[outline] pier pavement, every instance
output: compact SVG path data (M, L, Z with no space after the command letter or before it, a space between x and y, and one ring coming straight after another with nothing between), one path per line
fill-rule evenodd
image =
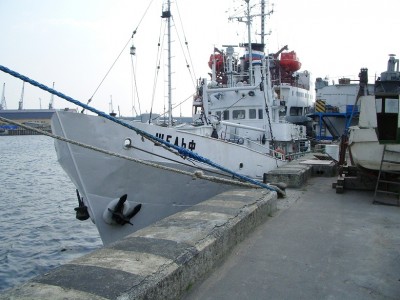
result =
M335 177L312 177L303 188L287 190L288 197L278 201L278 214L261 225L244 241L234 248L228 259L203 282L194 288L186 295L185 300L228 299L354 299L400 299L400 207L377 205L372 204L374 191L347 190L342 194L337 194L332 187Z

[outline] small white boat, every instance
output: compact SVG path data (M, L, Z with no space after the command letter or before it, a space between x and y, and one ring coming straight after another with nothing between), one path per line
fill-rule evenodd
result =
M400 171L400 121L399 123L400 112L399 107L400 83L399 60L392 55L389 58L387 71L381 73L381 77L375 82L375 88L374 95L370 96L362 96L360 99L361 106L360 111L359 124L349 128L349 148L353 162L357 166L367 169L374 170L379 170L380 168L384 149L384 145L386 145L385 161L382 166L382 171Z

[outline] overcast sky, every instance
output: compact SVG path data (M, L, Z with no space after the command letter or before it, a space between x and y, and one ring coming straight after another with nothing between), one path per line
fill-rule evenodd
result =
M90 98L121 51L128 45L104 82L97 91L91 104L99 109L109 113L109 104L112 97L114 110L130 116L134 105L137 112L147 112L151 109L157 48L159 39L161 7L161 0L154 0L144 19L140 21L151 1L121 0L0 0L0 64L49 86L55 82L55 89L85 103ZM267 31L271 30L268 40L268 52L275 52L287 44L290 50L295 50L302 63L302 70L307 70L315 77L328 77L331 82L343 77L357 78L360 68L368 67L370 83L374 81L375 76L386 69L389 53L400 55L400 40L398 36L400 25L400 0L373 0L278 0L269 2L269 7L274 2L274 13L267 20ZM187 39L190 56L186 56L192 75L206 78L209 71L207 63L214 46L245 42L243 24L227 21L234 7L245 1L233 0L177 0L179 13L172 11L178 29L183 23L185 35L174 39L173 96L175 105L187 99L182 108L175 111L174 115L182 114L188 117L191 113L191 99L194 89L190 75L186 70L186 62L181 63L179 58L184 56L180 46ZM0 72L0 84L6 83L5 94L8 109L16 109L21 96L22 82ZM25 84L24 108L47 108L51 95ZM153 111L160 113L164 110L165 102L163 91L154 98ZM133 44L128 40L137 26L138 30L133 40L137 54L132 60L128 48ZM75 106L55 97L54 106L59 108ZM132 93L133 72L132 65L136 73L138 93ZM162 74L158 80L159 85L165 83Z

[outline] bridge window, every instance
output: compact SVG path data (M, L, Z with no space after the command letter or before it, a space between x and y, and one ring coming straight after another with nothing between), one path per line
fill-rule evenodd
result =
M399 101L398 99L388 98L385 102L385 112L388 113L398 113L399 111Z
M263 119L263 109L259 109L258 112L259 115L258 116L259 119Z
M245 119L245 110L233 110L233 119Z
M249 109L249 119L256 119L257 117L257 113L256 109Z
M290 110L290 116L302 116L303 108L301 107L291 107Z
M225 120L229 120L229 110L225 110L224 112L223 110L223 119Z

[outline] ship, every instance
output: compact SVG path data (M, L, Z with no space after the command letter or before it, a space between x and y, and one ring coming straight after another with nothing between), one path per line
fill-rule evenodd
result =
M206 78L200 79L193 98L193 121L189 124L174 124L171 112L172 94L168 92L168 120L163 124L122 120L36 82L16 72L0 66L1 70L32 84L95 114L73 113L66 111L56 111L52 118L52 130L55 137L55 145L58 161L77 189L78 206L76 210L78 220L92 220L106 246L140 229L225 191L261 188L267 193L285 194L278 186L264 181L265 173L282 166L309 151L309 143L307 139L305 126L293 124L281 119L278 112L282 109L271 82L270 60L261 51L257 57L253 57L251 35L248 40L244 45L246 66L238 75L229 71L226 83L217 81L218 72L212 72L210 81ZM166 27L171 28L172 14L170 0L163 6L162 21ZM252 16L249 1L245 1L247 25L250 26ZM227 102L240 99L241 106L228 109ZM233 58L232 47L227 47L228 59ZM170 38L168 34L167 52L171 53ZM233 64L229 63L223 67L233 68ZM226 101L220 109L217 105ZM263 99L262 106L258 99ZM212 63L215 69L217 64Z

